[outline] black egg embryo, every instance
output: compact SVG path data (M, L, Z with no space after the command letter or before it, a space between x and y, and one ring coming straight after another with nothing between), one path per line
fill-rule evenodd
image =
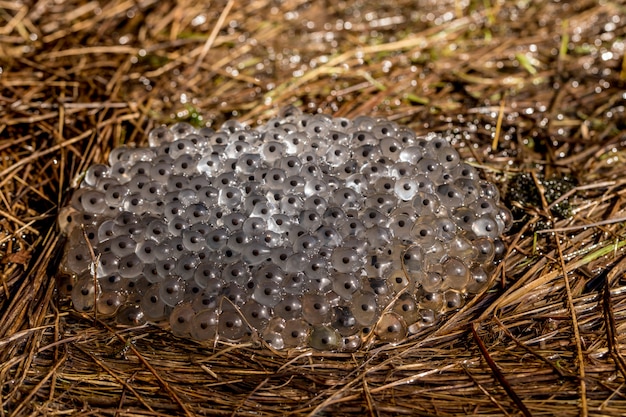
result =
M174 335L200 340L236 342L261 339L274 349L310 347L323 350L356 350L369 337L394 344L439 321L443 314L461 308L469 297L489 287L496 264L505 252L501 237L512 221L509 211L500 204L497 187L479 178L478 171L463 161L444 135L417 136L412 130L389 121L367 117L351 119L306 114L289 107L265 125L252 129L230 120L217 131L207 128L196 129L184 122L150 131L148 147L120 147L111 151L108 163L88 168L81 185L58 218L62 231L68 235L60 272L72 276L71 298L75 309L114 319L121 324L168 323Z

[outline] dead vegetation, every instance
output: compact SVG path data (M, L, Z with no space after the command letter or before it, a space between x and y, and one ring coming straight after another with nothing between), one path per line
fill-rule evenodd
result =
M625 200L626 8L622 2L458 1L317 2L303 0L231 2L137 0L6 2L0 4L0 416L39 415L371 415L615 415L626 414L626 359ZM355 354L333 354L308 350L278 353L252 345L199 345L154 327L115 329L75 312L58 296L53 275L61 238L54 223L58 207L66 202L82 171L122 143L145 143L146 132L158 124L180 120L217 125L233 116L250 124L261 123L286 104L343 116L380 115L405 123L419 132L449 131L462 154L476 162L523 216L507 239L510 251L498 271L497 285L445 322L398 345L376 345ZM526 174L536 188L535 200L508 187L518 174ZM552 199L552 189L564 175L574 179L575 187ZM561 201L569 204L567 213L553 210Z

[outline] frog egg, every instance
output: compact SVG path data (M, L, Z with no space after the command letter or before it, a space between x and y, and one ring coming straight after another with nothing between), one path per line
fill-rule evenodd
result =
M200 223L205 223L209 222L211 218L211 214L208 208L204 204L200 203L192 203L185 209L184 214L184 218L188 220L189 225Z
M204 310L195 314L191 321L190 332L192 338L201 341L217 339L218 333L218 328L219 316L215 310Z
M354 293L361 289L361 281L356 275L352 274L341 273L333 276L332 283L333 287L333 291L340 296L345 300L351 300Z
M182 232L182 241L184 246L186 250L193 252L201 252L207 248L207 243L206 238L201 232L187 229Z
M442 292L424 292L421 296L418 301L420 307L438 312L442 310L444 306L444 300Z
M212 289L208 287L196 294L191 298L191 304L195 312L201 312L207 310L211 310L215 311L220 306L220 301L223 303L228 303L228 301L221 299L218 293L222 291L223 286L221 282L220 284L216 284Z
M225 311L220 314L218 321L218 332L219 336L229 341L234 342L240 341L250 334L250 330L244 321L240 313L235 311Z
M299 174L302 166L302 161L298 157L294 155L286 156L280 159L278 167L283 170L288 178Z
M193 279L195 284L202 288L204 288L217 292L221 289L221 268L216 264L212 262L201 262L193 272Z
M334 312L333 316L332 325L342 336L350 336L356 334L359 330L356 320L349 307L345 306L338 306L334 308Z
M201 157L197 162L196 167L197 172L205 175L208 177L212 177L220 173L223 168L223 164L221 160L217 154L213 153Z
M142 273L144 265L134 252L120 259L119 264L119 274L124 278L130 279L138 277Z
M235 164L235 171L240 174L254 174L257 170L261 168L261 156L257 154L253 153L243 153L237 160Z
M88 213L100 214L105 212L108 206L104 199L104 193L96 190L91 189L84 189L84 192L81 193L80 198L81 209Z
M502 206L498 206L498 211L495 217L497 222L500 233L504 233L508 231L512 227L513 219L511 211L507 208Z
M402 148L397 156L397 160L395 161L401 162L405 162L414 165L421 160L424 155L423 149L417 146L409 146Z
M244 222L242 226L242 230L245 235L249 237L259 236L263 231L267 229L267 221L260 217L248 217Z
M464 200L466 204L474 204L476 200L480 198L480 192L479 185L477 181L470 179L462 178L458 178L453 181L454 185L462 192Z
M96 273L98 278L112 274L118 272L120 258L119 258L110 252L102 253L99 258L96 267ZM72 268L69 257L68 260L68 267ZM81 271L76 272L80 273Z
M332 290L332 281L325 276L318 278L314 278L306 277L304 288L304 292L309 292L317 294L325 294Z
M446 247L450 256L456 257L462 259L475 259L477 255L477 249L473 243L463 235L457 235L447 243Z
M362 202L362 198L356 191L352 189L347 187L343 187L333 191L331 198L331 202L345 211L352 209L357 209L361 206Z
M464 302L464 296L458 291L452 290L448 290L443 294L444 302L444 306L446 311L454 311L459 309L463 306Z
M446 217L435 217L431 218L434 225L436 235L439 240L446 242L452 240L456 235L457 229L456 225L450 218Z
M247 264L252 266L261 264L269 259L271 252L271 248L262 243L262 241L258 240L254 240L250 242L250 243L243 247L241 256L243 261Z
M327 164L332 167L339 167L346 163L352 156L352 153L348 147L339 143L335 143L328 148L324 156L324 159Z
M252 298L261 304L269 307L273 307L281 301L282 297L282 290L281 286L277 283L273 281L269 280L265 280L258 282L254 282L254 289Z
M274 264L269 263L262 266L253 272L253 279L257 282L268 281L272 281L280 285L284 281L285 277L285 273L281 268Z
M263 341L270 347L276 350L284 349L285 345L281 333L276 332L267 330L263 332L262 337Z
M408 214L391 215L390 218L389 228L391 232L393 237L397 239L405 239L410 236L410 232L413 227L414 221Z
M370 183L375 184L379 181L385 179L389 174L389 170L386 165L382 163L377 160L369 162L365 162L358 171L366 177Z
M476 218L471 224L471 231L477 236L481 237L483 236L488 238L493 239L497 238L500 232L498 225L494 218L490 215L484 215Z
M249 270L243 262L238 261L227 264L222 270L221 279L225 282L231 282L239 285L243 285L249 281L250 275Z
M110 173L112 178L116 179L119 183L124 184L129 181L131 177L129 171L129 165L127 161L119 161L112 165Z
M348 217L344 211L340 207L336 206L330 205L323 214L322 218L324 225L338 229L338 227L346 222Z
M95 187L97 185L98 181L109 176L110 170L109 166L102 164L95 164L88 168L85 173L84 180L84 184L91 187Z
M403 319L398 315L394 313L384 313L377 323L374 332L381 341L393 343L399 342L405 339L407 335L407 326Z
M376 322L378 310L378 306L375 294L367 292L358 292L353 295L351 303L351 309L358 324L362 326L370 326Z
M180 337L190 337L193 323L196 314L190 303L182 303L175 307L170 314L169 319L169 323L173 334Z
M145 200L150 202L155 201L162 203L162 199L165 195L165 189L162 184L161 184L156 181L148 181L144 186L139 192L139 196Z
M319 240L316 236L309 234L304 234L300 236L296 237L292 248L295 253L303 253L307 254L311 253L315 251L319 248L320 244Z
M230 305L239 306L243 305L249 298L250 296L249 294L242 286L232 282L225 282L222 294L226 299L222 299L220 304L222 308L226 307Z
M398 200L393 194L375 193L368 196L365 200L365 207L374 207L378 209L381 213L385 214L389 214L398 206Z
M485 289L490 285L491 281L491 277L489 273L483 267L479 266L473 266L470 270L470 275L469 282L466 288L468 293L473 294L479 293Z
M313 210L303 210L299 216L299 222L300 226L307 232L312 233L316 231L322 224L322 217L317 211Z
M176 258L171 256L164 259L158 259L155 263L157 274L160 278L160 280L167 278L171 276L175 273L176 269ZM164 248L167 248L168 252L170 250L169 246L164 245Z
M130 166L129 171L131 178L134 178L138 176L147 176L150 180L150 172L152 168L152 162L150 161L151 157L146 157L149 159L138 161L134 165Z
M471 242L476 249L476 254L477 252L476 261L479 263L484 264L493 263L495 255L495 247L493 241L486 237L482 237L476 239Z
M444 285L443 282L443 278L439 272L433 271L429 271L419 275L419 279L415 281L421 283L422 288L427 292L439 292Z
M131 176L130 180L124 185L128 190L130 194L139 194L146 184L151 181L150 176L143 174L137 174Z
M185 208L181 202L178 198L177 200L169 202L164 205L162 213L164 218L168 223L174 219L183 216L185 212Z
M436 154L438 160L442 167L447 170L451 170L458 166L461 161L460 155L458 153L454 148L446 143Z
M343 273L348 273L355 272L360 269L363 263L361 257L356 250L349 248L341 247L334 250L331 256L331 264L334 269L338 272Z
M386 279L388 287L394 294L404 290L405 288L409 287L411 283L407 274L403 270L400 269L393 271L388 275Z
M309 338L309 345L313 348L319 350L336 350L341 346L342 340L341 336L338 331L333 328L329 326L317 326L312 328Z
M480 181L479 183L480 191L480 195L491 199L497 203L500 199L500 195L498 190L495 185L489 182L485 181Z
M313 255L309 260L303 267L302 271L309 279L321 282L323 281L323 285L316 287L320 291L324 291L327 286L328 288L331 284L329 278L328 280L330 264L329 261L325 257L317 255Z
M445 286L462 292L466 287L469 281L469 270L463 261L458 258L450 257L443 262L443 269L442 276Z
M145 315L143 311L139 305L132 304L123 306L119 309L115 317L116 322L121 325L130 326L138 326L143 325L146 321Z
M395 138L387 135L383 135L386 136L382 138L379 145L381 150L382 156L394 162L400 160L400 154L403 149L403 145Z
M420 221L414 224L410 236L415 243L423 248L429 247L436 243L437 239L436 231L431 223L427 223L423 222L420 217ZM423 216L427 218L429 216Z
M142 274L150 283L157 283L163 280L163 277L159 275L159 271L156 266L152 263L145 263L143 267Z
M464 204L464 198L463 192L452 184L442 184L437 187L436 194L439 198L440 204L446 208L446 209L451 210L461 206Z
M253 300L249 300L240 308L241 312L246 320L247 324L251 326L258 331L261 331L267 324L271 317L271 312L270 308L257 302Z
M173 140L177 140L185 137L188 135L197 133L197 130L191 125L187 123L183 122L178 122L170 127L169 130L173 136Z
M374 145L379 143L379 139L371 133L372 128L376 125L376 121L374 119L367 117L363 117L359 116L353 123L353 129L350 130L351 136L351 143L353 147L361 146L369 144ZM358 121L359 117L363 119L363 122Z
M402 257L402 263L404 268L410 273L416 272L421 270L425 262L424 257L423 248L419 245L411 245L403 252Z
M402 318L404 321L404 323L415 323L419 318L419 312L418 305L413 296L407 293L404 293L397 299L393 305L392 311Z
M412 205L415 209L417 214L421 216L426 215L436 214L439 210L440 205L439 198L434 194L420 192L412 199Z
M119 291L125 289L127 280L123 278L118 274L113 274L98 278L98 282L101 287L103 292L112 292Z
M469 205L470 209L474 211L478 217L487 214L492 214L498 212L498 208L496 204L492 199L485 197L479 197Z
M183 298L185 294L185 290L186 286L185 282L182 278L175 276L170 276L163 280L159 285L159 295L161 300L168 306L173 307L180 302Z
M373 292L377 297L379 303L384 302L389 298L390 294L390 290L387 284L385 279L379 278L367 278L367 288Z
M109 240L110 245L112 253L121 258L122 257L135 253L136 247L136 242L131 238L127 236L117 236Z
M222 230L219 234L220 236L224 235L229 236L227 235L233 232L240 231L246 218L242 213L237 212L233 212L222 217L222 223L225 229L215 229L218 230ZM211 243L208 238L213 235L210 232L207 238L208 244L211 245Z
M96 299L95 294L96 288L94 282L94 278L88 274L85 274L76 281L72 288L71 296L74 307L77 311L82 311L84 312L93 310ZM99 295L102 291L98 291Z
M279 160L284 155L285 147L283 143L278 141L268 141L262 144L259 150L262 159L267 163L272 164Z
M309 336L310 327L308 323L301 319L294 318L286 321L284 326L280 334L285 346L290 347L299 347L304 345L307 340Z
M335 248L341 244L342 238L339 232L333 226L322 226L317 229L313 235L303 235L296 239L294 246L295 251L297 246L306 251L315 251L321 248L325 248L330 249Z
M183 139L179 139L169 144L169 155L173 160L172 172L177 175L191 175L196 171L197 163L194 155L196 151L193 142L185 138Z
M329 321L332 311L327 299L323 295L309 294L303 295L301 300L302 306L302 317L308 322L313 325L319 325Z
M199 260L195 254L189 253L178 258L175 270L175 274L181 277L184 281L189 281L193 280L196 268L199 263Z
M156 321L165 318L167 310L167 306L160 296L160 289L158 284L149 288L143 295L140 302L140 306L145 316L148 320Z
M67 267L72 271L77 274L87 270L92 261L91 255L88 247L80 242L77 242L77 244L69 249L67 255Z
M362 213L360 218L366 228L371 228L377 226L387 227L389 220L387 216L383 214L375 208L366 208Z

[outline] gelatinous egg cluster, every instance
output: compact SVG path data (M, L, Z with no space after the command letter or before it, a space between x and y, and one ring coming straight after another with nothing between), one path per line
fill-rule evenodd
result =
M425 326L433 325L443 313L461 308L468 297L486 288L505 247L500 236L510 226L510 212L500 205L496 186L480 179L476 170L462 160L443 135L416 136L413 131L386 120L360 116L354 120L304 114L290 107L264 125L252 130L230 120L217 131L208 128L196 129L184 123L154 129L149 135L149 147L118 147L109 154L109 165L94 165L87 170L81 186L60 216L61 228L69 235L61 270L73 277L72 302L78 311L94 311L125 324L168 321L174 334L199 340L224 340L233 342L262 339L275 349L309 346L326 350L355 350L370 336L389 342L399 342Z

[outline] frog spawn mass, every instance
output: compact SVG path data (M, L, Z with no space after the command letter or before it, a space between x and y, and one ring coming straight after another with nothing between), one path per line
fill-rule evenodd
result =
M304 114L290 107L264 125L252 130L230 120L217 131L208 128L196 129L184 123L154 129L149 135L149 147L119 147L110 152L109 165L90 166L81 185L59 217L61 228L68 236L61 271L74 277L71 298L75 309L115 318L121 324L169 323L174 334L199 340L245 341L260 337L275 349L308 347L325 350L355 350L373 333L380 341L399 342L426 326L434 325L444 313L461 308L468 298L490 286L493 269L505 251L500 235L510 226L510 212L500 204L496 186L479 178L476 169L463 162L444 136L433 134L418 138L412 130L383 119L359 117L354 120Z

